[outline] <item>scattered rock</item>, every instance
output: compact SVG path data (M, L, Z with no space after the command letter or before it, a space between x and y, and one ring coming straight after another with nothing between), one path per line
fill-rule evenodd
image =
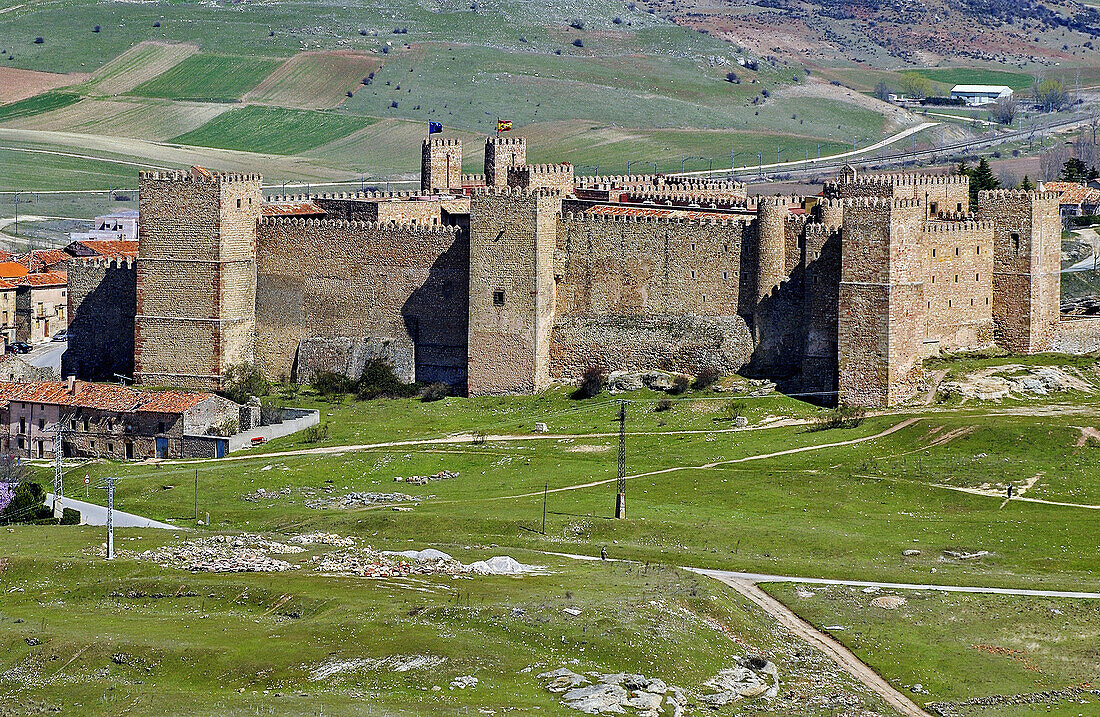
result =
M547 424L543 422L536 422L534 426L534 432L539 433L545 433L549 431Z
M989 551L984 550L968 553L959 551L945 550L944 556L960 560L972 560L981 558L990 555Z
M451 681L449 687L451 690L458 689L463 689L475 687L478 683L478 678L473 676L460 676Z
M885 595L874 598L871 602L872 605L879 608L890 610L897 609L906 603L906 599L900 596L892 595Z
M739 660L737 667L723 669L704 684L712 693L700 697L701 701L711 707L720 707L740 700L758 698L773 699L779 695L780 683L777 668L773 663L760 657L748 657Z
M551 692L562 693L562 703L571 708L589 714L603 714L608 713L623 714L630 710L639 717L659 717L668 692L672 692L667 701L674 715L682 714L683 694L678 688L669 686L661 679L649 679L643 675L623 673L604 674L591 673L599 677L593 685L588 678L563 667L555 671L541 673L537 678L551 681L547 687Z
M401 493L359 492L354 492L339 496L324 496L307 500L305 506L315 509L351 509L380 504L419 502L421 498Z
M902 552L902 555L908 557L912 557L921 555L921 551L916 549L907 549Z
M350 537L343 537L336 534L318 532L290 537L287 542L298 545L322 545L338 547L353 547L356 541Z
M394 478L394 482L403 482L414 485L425 485L430 482L455 478L459 476L459 472L441 471L440 472L429 476L416 476L402 477L398 476Z

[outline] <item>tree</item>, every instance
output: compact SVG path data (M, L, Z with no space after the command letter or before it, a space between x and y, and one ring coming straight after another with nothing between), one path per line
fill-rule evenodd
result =
M960 161L960 162L955 169L955 174L958 176L970 176L971 170L966 163L965 159Z
M1029 179L1028 175L1025 175L1018 188L1024 191L1031 191L1035 189L1034 185Z
M1007 125L1011 125L1015 119L1019 105L1018 100L1013 96L998 99L990 111L990 116L996 123Z
M1033 96L1035 103L1046 111L1053 112L1065 108L1070 102L1070 97L1061 81L1054 79L1037 80L1032 89Z
M229 366L223 376L222 387L219 393L225 397L239 404L244 404L253 396L261 397L269 394L271 390L271 384L256 365L252 363L246 362Z
M1077 183L1084 183L1088 178L1088 167L1080 159L1074 158L1069 158L1063 165L1061 175L1062 181Z
M931 90L931 82L925 77L915 72L908 72L903 74L900 81L902 92L906 95L912 98L921 98L926 97Z
M974 170L970 172L970 196L971 206L977 206L977 192L982 191L991 190L999 188L1001 184L994 174L986 158L982 157L978 165Z
M875 86L873 92L873 96L878 99L883 101L887 101L890 93L890 90L885 81L880 80Z
M0 526L15 523L26 523L50 520L53 514L51 509L45 505L46 493L40 483L25 481L15 487L11 501L0 513Z

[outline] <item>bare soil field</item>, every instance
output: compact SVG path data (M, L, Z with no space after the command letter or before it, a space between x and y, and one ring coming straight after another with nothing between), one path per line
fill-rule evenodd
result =
M0 104L10 103L40 94L49 90L65 87L83 82L87 79L89 75L76 73L64 74L36 71L0 66Z
M138 44L102 67L93 74L87 86L89 90L108 95L117 95L126 93L143 83L156 77L200 50L195 44L174 44L151 41L146 41Z
M362 80L380 64L380 59L373 56L351 52L305 52L293 56L244 96L243 100L300 109L333 109L343 102L348 91L355 91L362 86Z
M845 87L811 79L807 82L787 86L773 93L776 98L791 98L826 99L853 104L885 116L887 130L891 131L911 126L919 120L918 116L906 109Z

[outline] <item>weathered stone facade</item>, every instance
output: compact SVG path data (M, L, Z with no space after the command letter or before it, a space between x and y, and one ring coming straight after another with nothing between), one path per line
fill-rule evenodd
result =
M906 401L923 387L922 358L939 352L985 348L996 342L1016 352L1048 350L1058 328L1058 215L1054 194L1018 192L981 193L977 215L968 213L969 187L966 178L909 175L847 176L825 187L824 197L745 198L743 184L648 176L575 178L570 165L527 166L524 139L497 135L487 139L485 176L455 175L443 159L459 145L436 139L425 141L426 194L353 193L273 198L261 207L258 178L193 173L142 176L141 246L136 264L135 375L144 382L212 386L228 364L253 358L269 377L307 381L319 370L339 371L355 379L369 359L382 358L406 381L445 381L472 395L534 392L596 366L605 370L736 371L773 379L785 391L874 407ZM84 306L98 289L124 291L128 279L120 272L116 288L89 268L73 307ZM106 335L125 331L125 308L87 312ZM74 331L96 351L96 332Z
M462 149L461 140L457 139L437 137L427 137L422 144L421 190L424 194L462 187Z
M68 276L69 345L62 358L62 375L74 375L83 380L96 381L114 381L117 375L132 376L134 365L134 327L136 312L137 266L132 258L87 257L71 259Z

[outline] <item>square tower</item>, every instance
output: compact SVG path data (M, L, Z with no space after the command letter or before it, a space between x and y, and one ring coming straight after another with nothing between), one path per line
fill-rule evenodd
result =
M462 187L462 149L461 140L430 136L423 141L422 150L422 162L421 191L425 193L433 193Z
M469 273L468 395L521 394L541 391L550 385L550 340L555 308L554 254L557 243L557 226L561 210L562 193L546 189L531 190L505 187L478 190L471 196Z
M139 176L139 237L134 352L135 382L209 390L218 388L227 366L254 360L257 222L263 201L260 175L218 174L194 167L189 173L142 172Z
M525 137L514 137L498 135L492 135L487 138L484 155L484 170L487 185L499 187L508 186L508 168L513 167L520 167L527 164L526 153L527 146Z
M991 221L994 227L993 300L994 339L999 346L1013 353L1030 354L1049 350L1058 328L1060 305L1060 269L1061 229L1058 194L1051 192L1030 192L1015 190L995 190L978 192L978 213L981 219Z
M838 311L838 399L843 404L873 407L893 405L909 398L919 389L921 378L921 351L923 342L924 312L923 252L921 227L924 209L919 199L862 198L853 200L845 209L841 237L841 260Z

